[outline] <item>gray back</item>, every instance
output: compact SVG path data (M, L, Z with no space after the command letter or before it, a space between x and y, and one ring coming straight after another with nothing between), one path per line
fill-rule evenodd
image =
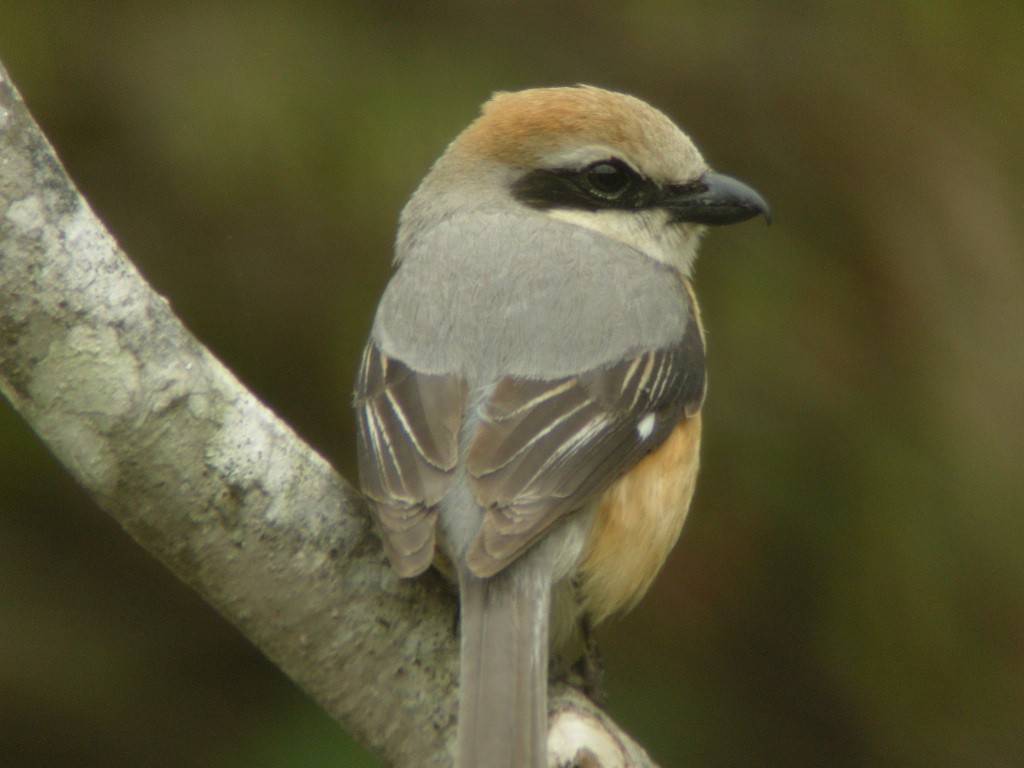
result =
M380 302L371 335L384 353L426 374L454 374L464 377L470 389L487 385L504 375L549 379L587 371L644 351L672 346L683 338L692 317L683 283L670 268L596 232L530 211L499 212L479 210L446 218L402 242L408 247L398 254L399 266Z

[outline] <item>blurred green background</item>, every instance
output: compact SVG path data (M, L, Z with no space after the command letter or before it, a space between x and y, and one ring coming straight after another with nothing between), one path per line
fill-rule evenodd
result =
M194 332L349 478L354 476L353 426L347 395L377 295L387 279L395 215L427 167L493 90L585 82L631 92L659 106L688 130L712 164L757 186L774 206L775 225L748 224L711 232L696 275L709 337L710 382L701 483L683 539L648 598L635 612L601 630L612 711L664 766L1024 766L1024 129L1024 10L1017 2L761 3L604 2L518 3L31 3L0 0L0 56L81 189L133 259ZM231 628L138 548L69 481L5 404L0 404L0 767L311 768L375 764Z

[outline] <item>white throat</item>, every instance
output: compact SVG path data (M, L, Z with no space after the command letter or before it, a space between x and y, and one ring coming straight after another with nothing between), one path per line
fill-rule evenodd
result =
M697 249L704 227L690 224L669 224L669 213L662 209L636 211L610 210L589 211L578 209L553 208L546 211L551 217L593 230L630 247L657 261L673 267L685 276L690 277Z

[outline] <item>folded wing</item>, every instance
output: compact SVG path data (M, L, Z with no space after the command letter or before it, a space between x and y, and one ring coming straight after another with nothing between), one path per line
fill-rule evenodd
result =
M482 525L468 552L467 565L479 576L493 575L512 562L564 516L583 507L646 454L659 447L680 420L699 411L705 391L704 347L696 321L682 340L673 347L643 352L620 363L548 382L521 378L502 378L484 404L481 421L468 450L467 463L471 487L484 513Z
M464 386L458 377L419 374L399 361L390 359L371 342L365 351L355 387L360 483L368 498L381 532L386 552L395 570L403 577L416 576L430 565L434 554L437 507L449 484L458 460L458 438L465 398Z

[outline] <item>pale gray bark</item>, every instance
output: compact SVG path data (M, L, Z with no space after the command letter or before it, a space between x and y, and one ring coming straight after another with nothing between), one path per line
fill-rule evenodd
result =
M448 766L454 727L457 663L453 596L437 576L400 581L387 566L359 493L238 382L176 319L167 302L146 284L72 184L0 64L0 391L103 510L234 624L352 734L394 766ZM580 763L591 766L652 765L644 752L585 698L562 684L552 688L552 748L561 762L585 745L595 755Z

